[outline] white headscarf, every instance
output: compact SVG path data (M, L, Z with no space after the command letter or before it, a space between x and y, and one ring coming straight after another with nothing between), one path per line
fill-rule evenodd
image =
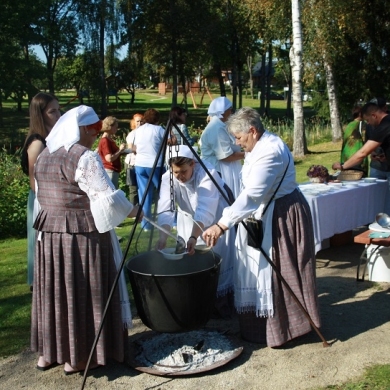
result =
M69 152L70 147L80 140L80 132L79 127L91 125L101 121L93 109L92 107L81 105L68 111L58 120L46 139L46 144L51 154L63 146Z
M209 107L208 110L208 115L211 116L217 116L218 118L222 118L225 111L232 107L232 102L231 104L230 100L225 97L222 96L215 99L211 102Z
M187 145L175 145L171 146L168 146L166 154L166 162L168 166L169 164L169 158L170 160L169 153L169 148L173 148L171 150L172 158L177 157L185 157L190 159L194 159L196 158L190 149Z

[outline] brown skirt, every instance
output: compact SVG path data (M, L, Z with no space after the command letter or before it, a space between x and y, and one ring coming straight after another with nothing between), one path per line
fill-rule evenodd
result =
M315 269L316 265L312 219L309 206L300 191L296 190L294 192L275 201L273 216L272 239L272 246L273 262L310 316L316 326L320 327ZM273 347L280 346L292 339L310 332L311 328L310 322L279 279L274 271L272 277L272 283L274 311L274 316L270 318L259 318L252 312L239 316L241 335L247 340L264 344L265 338L268 346Z
M61 364L67 362L74 366L83 361L87 360L101 321L105 306L116 275L116 267L114 261L111 241L109 232L101 234L96 231L82 234L54 233L43 232L41 241L37 241L34 271L34 281L31 332L31 349L39 353L49 363L57 362ZM113 358L118 361L124 361L123 329L121 317L119 293L117 288L113 295L104 325L92 360L103 366L108 358Z

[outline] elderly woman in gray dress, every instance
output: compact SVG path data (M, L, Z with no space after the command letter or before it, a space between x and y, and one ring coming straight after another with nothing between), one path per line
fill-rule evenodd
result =
M69 111L59 119L46 140L47 148L39 155L35 168L35 179L38 199L41 209L33 226L38 230L35 263L31 334L31 349L39 353L37 369L44 371L57 364L64 364L64 373L68 375L84 370L116 275L121 256L119 245L113 229L125 218L136 216L139 210L129 202L123 192L115 189L103 167L100 157L90 150L101 128L101 122L92 108L85 106L79 106ZM118 287L114 291L102 332L99 338L89 368L95 368L105 364L109 357L121 362L124 358L124 330L132 324L129 301L123 275L120 276Z
M246 153L242 173L242 191L232 205L225 208L220 219L203 233L203 237L208 245L215 245L225 230L242 221L248 222L248 218L263 221L263 235L262 248L273 262L310 316L315 325L319 326L319 319L316 286L314 238L310 209L305 199L299 190L295 181L295 170L293 158L288 148L279 137L264 130L258 112L251 108L243 108L229 118L227 125L229 131L234 135L237 144L241 146ZM296 337L303 335L311 330L310 321L281 282L263 254L248 238L247 230L241 223L238 228L236 243L238 258L234 272L235 307L239 315L241 335L251 341L267 343L270 347L279 346Z

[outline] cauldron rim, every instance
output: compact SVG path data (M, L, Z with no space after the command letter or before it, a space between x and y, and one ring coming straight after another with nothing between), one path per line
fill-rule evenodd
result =
M182 259L176 260L168 260L163 257L158 251L146 251L138 254L132 257L126 261L126 266L127 270L135 274L146 276L159 277L176 277L193 275L198 273L207 272L211 270L219 267L222 260L220 256L213 253L214 257L214 264L209 267L200 269L195 272L175 273L166 274L160 273L154 273L138 271L131 268L129 266L132 260L134 260L149 252L152 253L161 255L163 260L169 263L173 262L173 263L177 264L188 261L191 256L187 255L188 254L184 255Z

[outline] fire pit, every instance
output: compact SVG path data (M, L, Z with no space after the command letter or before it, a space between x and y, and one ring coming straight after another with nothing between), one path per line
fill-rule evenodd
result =
M149 332L143 335L132 343L130 361L130 365L139 371L155 375L164 376L179 376L195 374L211 370L226 364L241 354L243 347L237 345L235 339L216 330L197 330L189 332L173 334Z

